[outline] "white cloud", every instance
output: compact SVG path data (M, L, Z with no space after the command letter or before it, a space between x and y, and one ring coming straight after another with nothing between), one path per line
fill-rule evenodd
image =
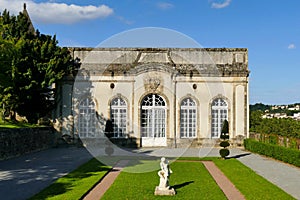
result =
M81 6L73 4L68 5L64 3L56 3L50 0L47 2L41 3L37 3L32 0L0 0L0 5L1 13L5 8L13 14L17 14L23 10L23 4L26 3L28 12L32 21L38 23L51 24L55 23L56 24L71 24L76 23L80 21L107 17L113 14L113 9L105 5L93 6L94 5Z
M214 3L216 2L212 3L212 6L210 7L217 9L221 9L226 7L230 5L231 1L232 0L226 0L222 3Z
M296 47L296 45L292 43L293 44L289 44L288 47L288 49L295 49Z
M165 2L159 2L158 4L157 2L157 7L162 10L167 10L172 8L175 6L173 4Z

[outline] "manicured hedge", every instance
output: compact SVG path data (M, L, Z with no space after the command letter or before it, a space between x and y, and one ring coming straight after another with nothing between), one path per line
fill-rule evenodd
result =
M259 142L251 139L245 139L244 142L244 146L246 150L263 155L274 158L293 165L300 167L300 151L296 149L293 149L280 146L276 145Z

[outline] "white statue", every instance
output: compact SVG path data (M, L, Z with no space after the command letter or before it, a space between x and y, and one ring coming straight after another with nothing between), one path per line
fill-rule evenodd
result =
M168 190L169 188L169 177L172 172L172 171L169 167L169 161L167 160L163 157L161 159L160 165L161 169L158 173L158 174L160 178L159 189Z
M169 183L169 177L172 172L172 171L169 167L169 161L163 157L161 158L160 167L161 168L160 170L158 173L158 174L160 178L159 186L156 186L154 194L157 195L171 195L171 196L176 194L174 188L170 188Z

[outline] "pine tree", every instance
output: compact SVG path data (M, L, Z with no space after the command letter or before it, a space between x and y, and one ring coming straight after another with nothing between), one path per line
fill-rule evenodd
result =
M28 16L21 13L17 16L10 16L9 12L5 10L0 17L0 43L1 47L0 54L0 77L7 77L0 80L0 103L5 106L6 111L19 114L26 117L29 122L36 123L38 118L46 115L54 108L54 103L55 89L51 88L52 84L57 82L62 79L65 75L72 74L75 67L73 60L67 48L63 48L59 47L55 36L40 34L38 30L33 32Z

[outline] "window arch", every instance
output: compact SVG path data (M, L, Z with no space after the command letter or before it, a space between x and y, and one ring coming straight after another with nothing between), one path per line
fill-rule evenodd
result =
M142 100L141 105L142 109L141 110L141 133L142 137L165 137L166 125L166 105L165 101L162 97L157 94L149 94Z
M78 121L79 121L78 125L79 131L79 136L83 138L90 137L95 137L96 135L96 118L95 105L94 101L90 98L86 98L81 101L79 105L79 117Z
M111 101L110 109L111 113L111 118L113 125L113 129L114 133L113 137L124 137L126 132L127 116L127 105L125 100L119 97L115 98Z
M189 98L186 98L182 100L180 107L180 136L183 138L192 138L196 137L196 133L197 113L197 107L196 103L193 99Z
M211 112L212 116L211 121L211 137L214 138L219 138L220 136L221 131L223 122L224 120L228 120L228 106L227 102L224 99L220 98L216 98L212 103Z

